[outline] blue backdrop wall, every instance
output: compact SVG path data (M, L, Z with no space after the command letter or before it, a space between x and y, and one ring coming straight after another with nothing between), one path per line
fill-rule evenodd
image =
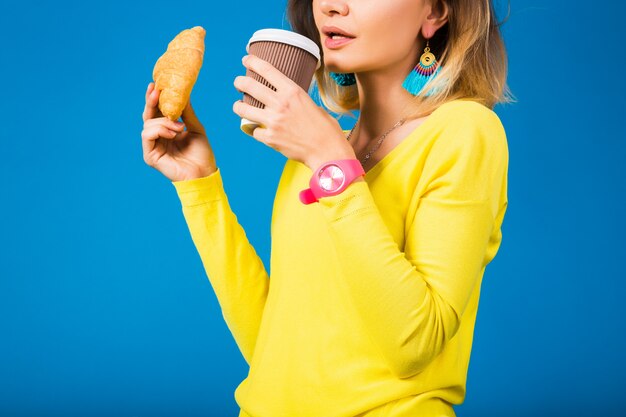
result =
M248 369L222 318L219 306L189 235L173 184L143 162L140 136L145 90L154 64L171 38L181 30L199 24L207 29L207 55L191 98L199 118L206 125L233 209L263 261L269 266L270 220L274 192L285 157L241 132L231 104L241 97L231 82L245 71L240 62L249 36L260 27L289 28L284 13L285 2L178 1L88 2L6 2L0 16L2 98L0 102L1 163L0 246L0 416L154 416L158 415L237 416L238 408L232 394ZM508 208L500 251L485 273L464 405L457 408L458 416L622 415L626 369L624 239L626 137L624 123L625 106L623 3L613 2L597 7L584 1L512 1L510 18L502 27L509 55L509 85L519 102L495 108L506 129L510 155ZM242 165L254 173L254 188L250 178L237 173ZM506 14L506 1L495 2L500 19ZM350 129L355 119L341 118L343 129Z

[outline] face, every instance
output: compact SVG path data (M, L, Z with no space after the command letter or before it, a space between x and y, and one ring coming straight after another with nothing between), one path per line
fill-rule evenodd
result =
M366 72L388 67L404 62L417 62L418 48L421 44L418 37L422 24L430 10L427 0L312 0L313 14L320 37L324 56L324 63L328 70L334 72ZM323 31L323 26L335 26L354 36L352 40L334 48L328 44L328 37Z

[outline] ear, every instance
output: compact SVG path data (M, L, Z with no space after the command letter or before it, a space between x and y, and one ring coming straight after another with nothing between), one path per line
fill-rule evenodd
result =
M443 26L448 20L448 12L449 8L446 0L430 0L430 12L426 18L422 25L422 34L426 40L427 39L431 38L439 28Z

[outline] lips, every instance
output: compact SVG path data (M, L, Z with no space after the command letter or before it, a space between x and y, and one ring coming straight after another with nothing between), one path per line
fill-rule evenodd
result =
M323 26L322 28L322 32L327 36L330 38L342 37L345 38L352 38L356 37L352 34L346 31L341 28L334 26Z

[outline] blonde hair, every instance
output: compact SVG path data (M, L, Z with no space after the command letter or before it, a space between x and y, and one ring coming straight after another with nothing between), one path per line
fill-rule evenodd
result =
M498 103L507 103L515 101L506 83L507 71L507 56L503 39L499 27L507 20L497 23L492 0L442 0L448 5L448 20L429 40L429 46L440 66L439 74L431 79L411 102L404 116L410 119L421 117L428 114L445 102L459 98L475 100L492 109ZM312 86L317 85L322 103L333 113L354 115L349 110L359 110L359 98L356 84L349 86L339 86L330 76L324 65L320 37L314 19L311 0L288 0L287 11L288 19L294 31L308 37L316 42L322 55L322 64L315 74ZM434 89L430 96L425 95L430 89Z

